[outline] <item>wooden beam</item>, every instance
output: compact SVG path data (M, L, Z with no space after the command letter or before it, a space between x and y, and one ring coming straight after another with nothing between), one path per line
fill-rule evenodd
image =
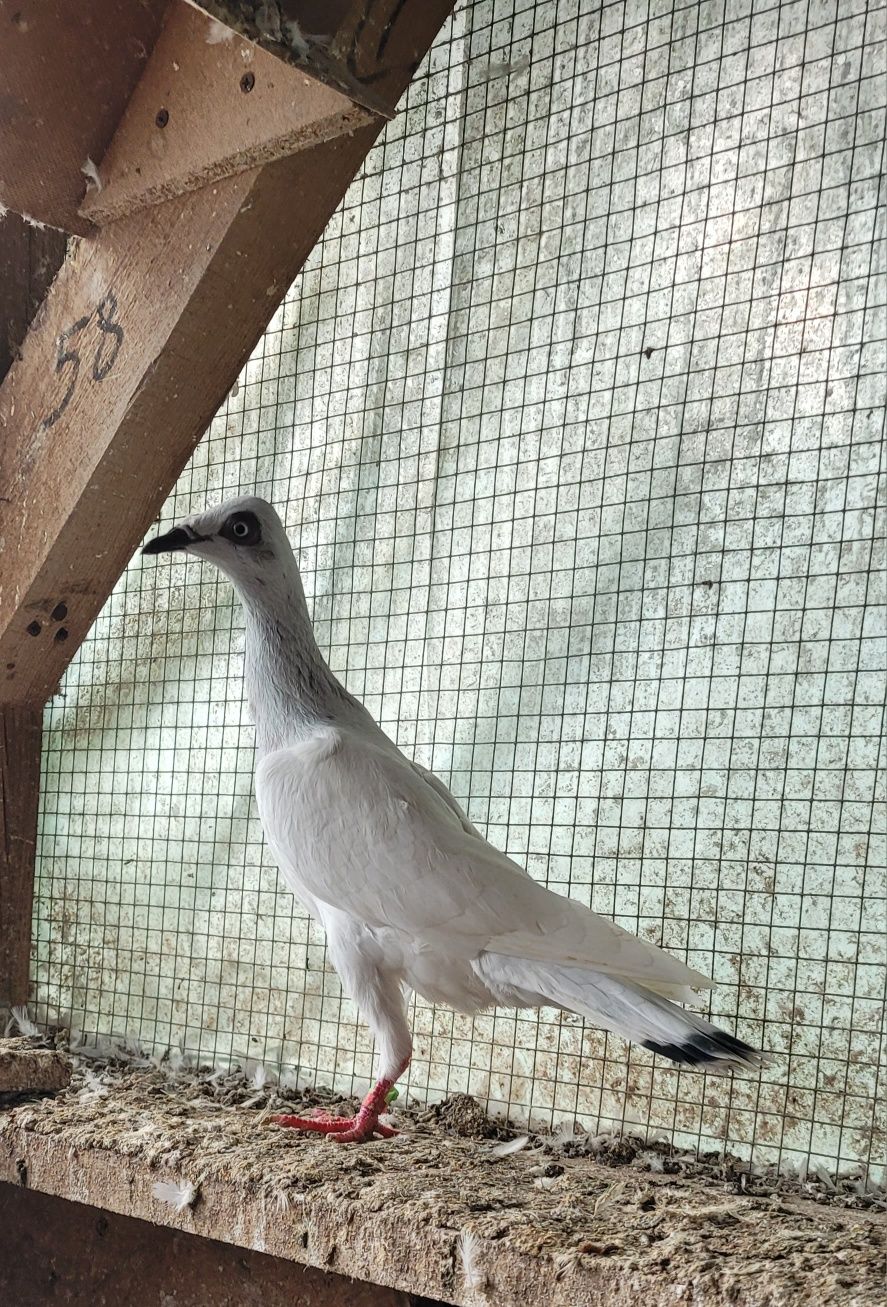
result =
M50 228L36 228L17 214L9 212L0 217L0 382L18 354L26 333L59 268L64 260L67 242L64 233Z
M2 166L0 170L0 205L71 233L89 233L92 226L77 213L87 187L82 165L102 157L160 31L167 0L90 0L84 4L67 0L0 0L0 82L2 86Z
M0 534L5 542L0 589L0 702L36 704L49 696L202 434L340 200L381 128L376 124L112 224L81 245L59 275L22 353L0 389L0 480L8 502L0 502ZM394 104L451 8L451 0L361 0L351 9L344 57Z
M4 1021L10 1007L28 1002L31 926L39 785L42 712L37 705L11 706L0 706L0 1021Z
M102 188L89 191L79 211L98 226L211 183L369 124L375 117L340 91L311 76L308 69L287 63L226 27L187 0L174 0L144 73L129 102L108 149L97 168Z

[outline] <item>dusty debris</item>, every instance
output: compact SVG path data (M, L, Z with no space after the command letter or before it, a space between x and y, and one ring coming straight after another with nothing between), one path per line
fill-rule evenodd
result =
M403 1132L394 1140L345 1149L267 1123L271 1110L303 1112L312 1105L350 1112L352 1102L322 1090L293 1091L250 1069L194 1069L181 1057L147 1064L135 1049L113 1062L93 1058L77 1068L71 1086L51 1100L32 1100L0 1112L0 1177L15 1182L17 1163L25 1161L32 1185L63 1193L66 1184L98 1187L97 1202L244 1245L458 1303L481 1301L458 1256L458 1237L468 1229L489 1300L500 1304L539 1302L564 1305L674 1302L678 1284L691 1286L692 1300L717 1305L741 1301L745 1307L812 1303L860 1307L882 1301L887 1221L877 1209L884 1196L807 1190L796 1180L755 1176L738 1185L739 1163L681 1157L646 1142L572 1134L567 1144L556 1136L530 1135L527 1146L490 1162L490 1139L515 1137L505 1122L488 1120L479 1104L462 1094L432 1108L402 1107L396 1118ZM151 1193L158 1180L201 1198L192 1205L161 1203ZM105 1198L106 1175L121 1176L119 1197ZM662 1157L662 1170L649 1167L650 1156Z
M488 1139L507 1140L514 1134L506 1122L492 1120L478 1101L469 1095L458 1093L443 1101L419 1110L415 1117L421 1124L434 1125L446 1134L468 1139Z

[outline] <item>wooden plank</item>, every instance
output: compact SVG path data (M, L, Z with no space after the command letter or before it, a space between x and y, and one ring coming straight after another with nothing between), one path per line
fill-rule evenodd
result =
M371 122L375 116L342 94L228 29L228 38L217 40L219 23L187 0L174 0L142 78L128 104L109 147L98 168L102 189L89 191L81 207L80 214L99 225L234 174L354 130Z
M77 213L87 187L82 168L87 159L101 159L159 33L167 0L90 0L86 5L64 0L0 0L0 129L0 205L68 232L88 234L92 226Z
M771 1178L747 1173L728 1156L706 1162L625 1140L624 1157L543 1153L536 1144L497 1160L486 1138L450 1136L428 1118L405 1117L399 1137L356 1149L336 1148L317 1138L264 1126L259 1106L222 1111L186 1077L95 1067L108 1093L66 1093L0 1112L0 1180L75 1202L464 1307L827 1307L883 1307L887 1218L881 1213L807 1201ZM154 1192L158 1181L177 1188L185 1199L179 1208ZM471 1233L473 1276L465 1276L463 1233ZM259 1302L252 1295L227 1302Z
M64 233L48 228L36 228L13 212L0 216L0 381L4 377L12 362L18 355L26 333L65 256L66 240Z
M116 1307L391 1307L444 1307L437 1303L342 1276L328 1270L310 1267L216 1240L169 1229L148 1220L137 1220L24 1188L28 1178L24 1169L16 1186L0 1182L0 1227L3 1231L3 1254L0 1258L0 1301L11 1307L85 1307L113 1302Z
M0 1020L11 1007L28 1001L31 923L36 842L42 715L41 707L33 705L18 706L0 705Z
M0 452L0 480L8 502L0 502L0 534L6 542L0 588L0 702L40 703L51 693L82 639L357 170L380 129L376 122L353 133L114 223L83 244L56 279L40 320L0 390L0 428L10 433ZM401 0L388 49L425 50L451 9L450 0ZM400 63L384 84L392 98L405 86L411 69ZM360 0L368 13L377 10L377 0ZM402 23L410 28L408 39L397 34Z
M0 1094L55 1091L64 1088L70 1083L72 1065L70 1059L55 1049L36 1046L29 1038L0 1038Z

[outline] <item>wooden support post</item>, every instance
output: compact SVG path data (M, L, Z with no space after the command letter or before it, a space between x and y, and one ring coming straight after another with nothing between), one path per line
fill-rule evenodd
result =
M40 761L42 709L39 705L4 705L0 699L0 1034L11 1006L27 1002ZM0 222L0 381L19 354L25 335L65 256L67 240L62 232L34 227L14 213L5 213Z
M36 705L0 706L0 1024L0 1034L11 1006L27 1003L30 959L30 946L39 785L42 709Z
M0 852L0 995L15 1003L26 998L39 756L40 712L211 419L384 125L381 117L354 132L205 187L110 224L72 250L0 391L0 711L4 715ZM451 9L454 0L355 0L345 6L331 49L347 80L370 87L373 97L392 109Z

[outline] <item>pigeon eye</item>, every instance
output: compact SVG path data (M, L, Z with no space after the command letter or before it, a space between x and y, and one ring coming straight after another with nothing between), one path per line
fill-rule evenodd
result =
M237 545L255 545L261 543L262 538L259 520L253 512L243 512L234 515L228 520L222 530L222 534Z

